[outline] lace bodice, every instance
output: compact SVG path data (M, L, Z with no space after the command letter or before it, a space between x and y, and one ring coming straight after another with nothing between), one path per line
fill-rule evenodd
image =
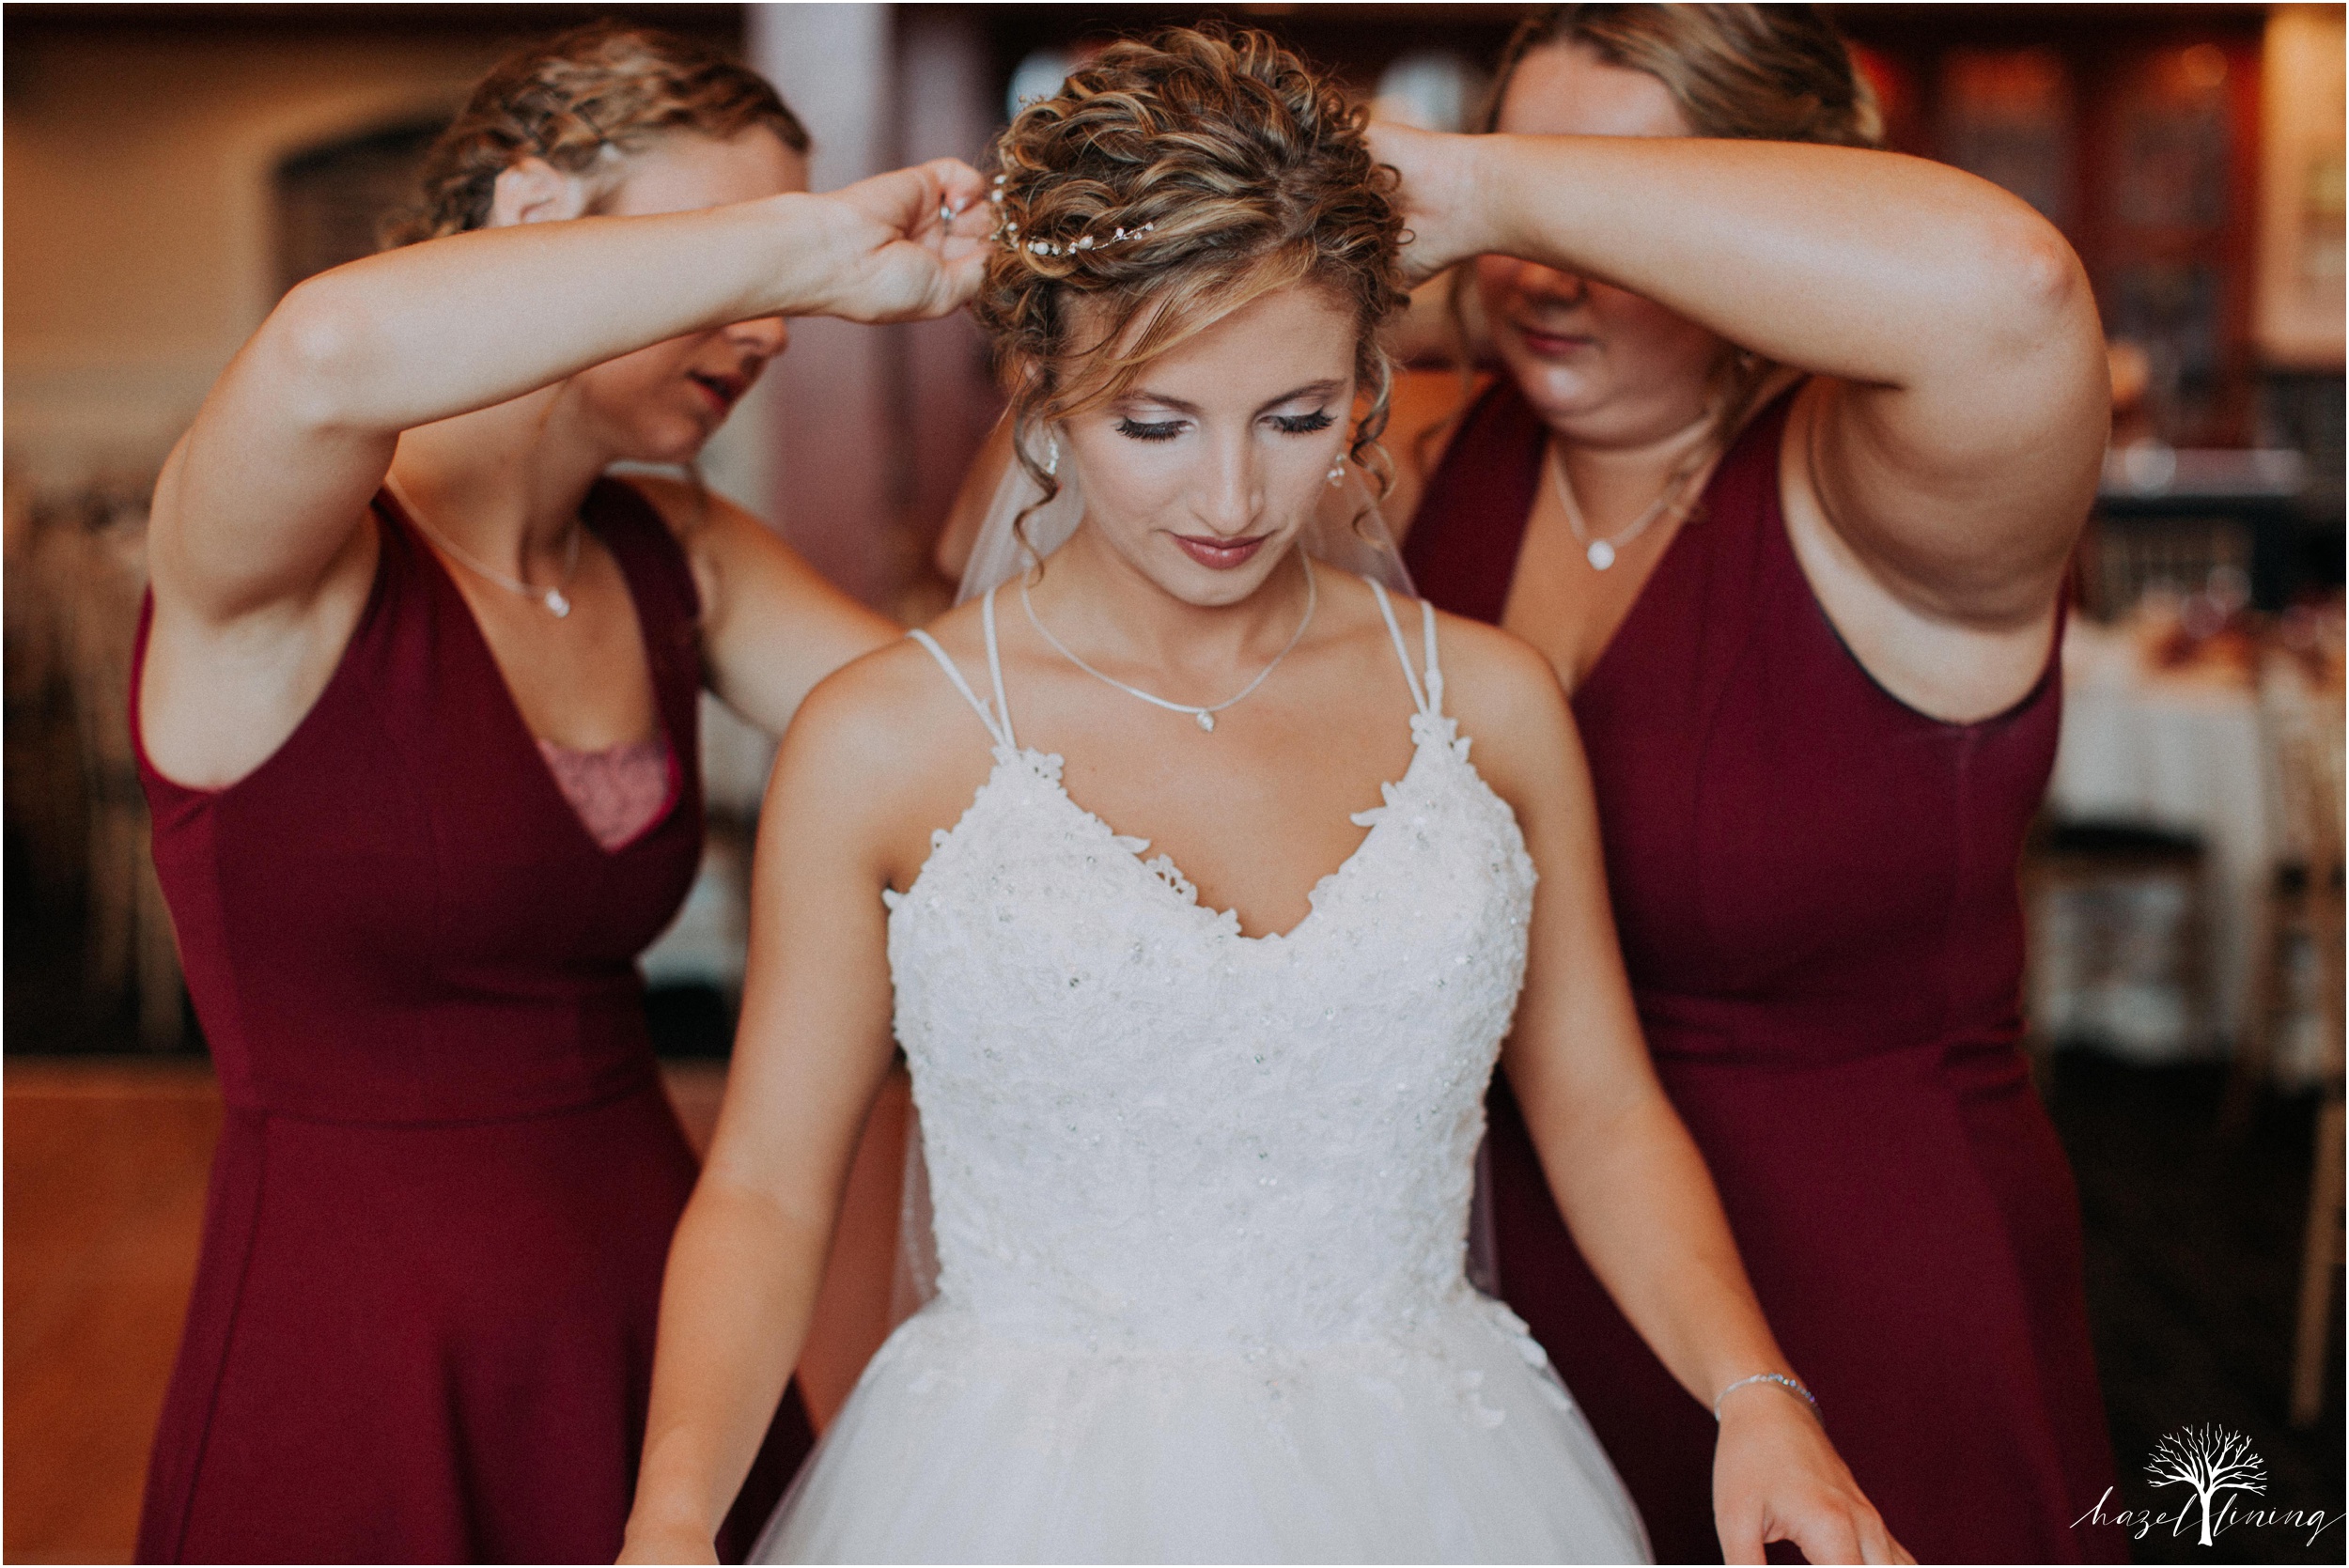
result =
M1484 784L1442 705L1432 611L1425 613L1423 686L1383 593L1378 598L1412 688L1415 754L1404 777L1383 786L1384 804L1353 817L1371 831L1351 857L1312 892L1310 914L1291 933L1247 939L1235 913L1204 908L1177 869L1076 804L1061 786L1062 758L1018 747L1007 722L990 598L983 610L996 706L982 704L936 644L918 632L995 737L995 767L905 894L886 893L897 1037L910 1057L931 1183L941 1310L975 1314L1003 1335L1109 1349L1285 1350L1392 1336L1459 1292L1484 1092L1521 984L1534 873L1511 811Z

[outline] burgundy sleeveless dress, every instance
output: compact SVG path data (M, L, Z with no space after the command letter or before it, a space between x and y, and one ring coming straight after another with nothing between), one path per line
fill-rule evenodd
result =
M666 815L615 852L598 845L551 775L461 594L410 524L379 496L380 559L370 596L331 681L282 748L239 783L213 792L172 784L138 751L160 875L225 1101L197 1276L150 1466L137 1552L149 1561L610 1561L619 1549L643 1436L658 1296L668 1243L697 1171L656 1072L634 959L669 921L694 877L703 832L696 746L698 598L682 551L635 490L604 481L582 513L620 563L636 604L676 781ZM812 1440L796 1391L786 1400L729 1527L738 1560Z
M2072 1528L2114 1478L2086 1319L2077 1201L2068 1168L2016 1050L2024 937L2015 878L2022 841L2052 766L2060 701L2056 666L2007 714L1963 726L1925 718L1878 688L1841 642L1795 559L1779 505L1778 454L1789 399L1781 397L1735 442L1573 703L1593 771L1615 917L1646 1037L1663 1083L1707 1160L1762 1304L1792 1363L1818 1395L1830 1436L1894 1533L1922 1561L2126 1560L2118 1531ZM1493 1216L1501 1291L1547 1347L1644 1513L1659 1561L1719 1561L1711 1507L1712 1417L1666 1374L1589 1273L1555 1212L1525 1127L1503 1087L1492 1103ZM1506 379L1475 405L1430 485L1405 550L1420 590L1440 608L1498 624L1536 493L1546 429Z

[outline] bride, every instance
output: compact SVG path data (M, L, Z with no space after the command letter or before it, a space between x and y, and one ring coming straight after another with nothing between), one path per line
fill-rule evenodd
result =
M1577 1241L1666 1366L1719 1416L1716 1516L1730 1561L1788 1538L1815 1561L1906 1560L1854 1484L1758 1312L1703 1165L1648 1068L1610 924L1589 787L1567 707L1543 658L1501 632L1435 613L1307 553L1308 520L1355 465L1378 473L1387 369L1373 334L1403 299L1398 210L1346 100L1261 35L1183 32L1111 48L1005 132L995 251L977 307L1011 376L1019 461L1049 497L1080 480L1082 523L1045 560L817 688L784 742L757 850L750 977L726 1106L668 1265L646 1452L623 1560L701 1560L801 1346L858 1132L899 1041L914 1074L935 1205L939 1295L883 1346L759 1545L767 1560L1630 1560L1646 1557L1643 1527L1582 1419L1520 1323L1465 1281L1463 1257L1485 1085L1505 1064Z

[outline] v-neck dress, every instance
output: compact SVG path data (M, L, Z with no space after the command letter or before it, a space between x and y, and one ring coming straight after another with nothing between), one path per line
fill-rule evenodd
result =
M1838 637L1795 557L1779 501L1779 451L1791 394L1760 413L1734 444L1573 702L1592 771L1614 913L1640 1014L1658 1075L1709 1165L1763 1308L1793 1364L1818 1394L1828 1433L1897 1537L1922 1561L2044 1562L2125 1558L2118 1530L2073 1527L2115 1479L2086 1321L2077 1197L2067 1165L2016 1050L2024 948L2016 874L2023 838L2051 768L2061 703L2056 661L2013 709L1979 722L1952 725L1918 713L1878 687ZM1639 1502L1662 1561L1719 1560L1710 1508L1713 1419L1665 1373L1594 1281L1557 1216L1519 1115L1501 1089L1492 1110L1493 1214L1501 1290L1555 1358ZM1475 405L1431 483L1405 551L1418 584L1439 608L1497 624L1537 492L1546 428L1506 379Z
M614 852L598 844L550 771L457 584L387 496L374 504L381 553L369 598L327 688L281 748L240 782L214 791L175 784L138 749L157 864L225 1103L196 1281L151 1460L138 1547L143 1561L609 1561L619 1548L642 1442L661 1271L697 1167L657 1077L635 959L673 916L695 876L703 832L696 749L698 600L683 552L638 492L609 480L592 490L582 516L618 561L633 597L674 771L666 813ZM813 1439L795 1394L787 1400L736 1513L754 1529ZM151 606L142 616L133 672L142 668Z
M1382 593L1378 597L1411 696L1412 763L1355 822L1370 831L1289 933L1245 937L1235 912L1206 908L1175 869L1069 798L1059 756L1019 746L1001 675L991 592L981 610L994 704L988 707L933 640L915 632L986 724L996 764L904 894L885 893L895 1032L910 1065L933 1199L939 1294L877 1353L755 1555L764 1561L958 1562L1644 1561L1637 1517L1569 1397L1514 1316L1470 1287L1462 1269L1484 1093L1522 979L1535 873L1512 812L1485 785L1443 702L1433 614L1422 614L1419 664Z

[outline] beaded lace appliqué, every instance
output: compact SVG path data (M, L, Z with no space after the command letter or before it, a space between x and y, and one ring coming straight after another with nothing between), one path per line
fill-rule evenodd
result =
M897 1036L911 1061L930 1170L941 1298L1022 1339L1116 1347L1255 1351L1387 1335L1463 1286L1462 1257L1483 1094L1521 981L1534 874L1512 815L1475 774L1453 720L1416 715L1413 763L1357 821L1372 831L1344 865L1313 891L1308 917L1291 933L1244 938L1235 912L1206 909L1177 868L1080 807L1062 789L1060 757L999 746L992 773L906 893L887 895Z

